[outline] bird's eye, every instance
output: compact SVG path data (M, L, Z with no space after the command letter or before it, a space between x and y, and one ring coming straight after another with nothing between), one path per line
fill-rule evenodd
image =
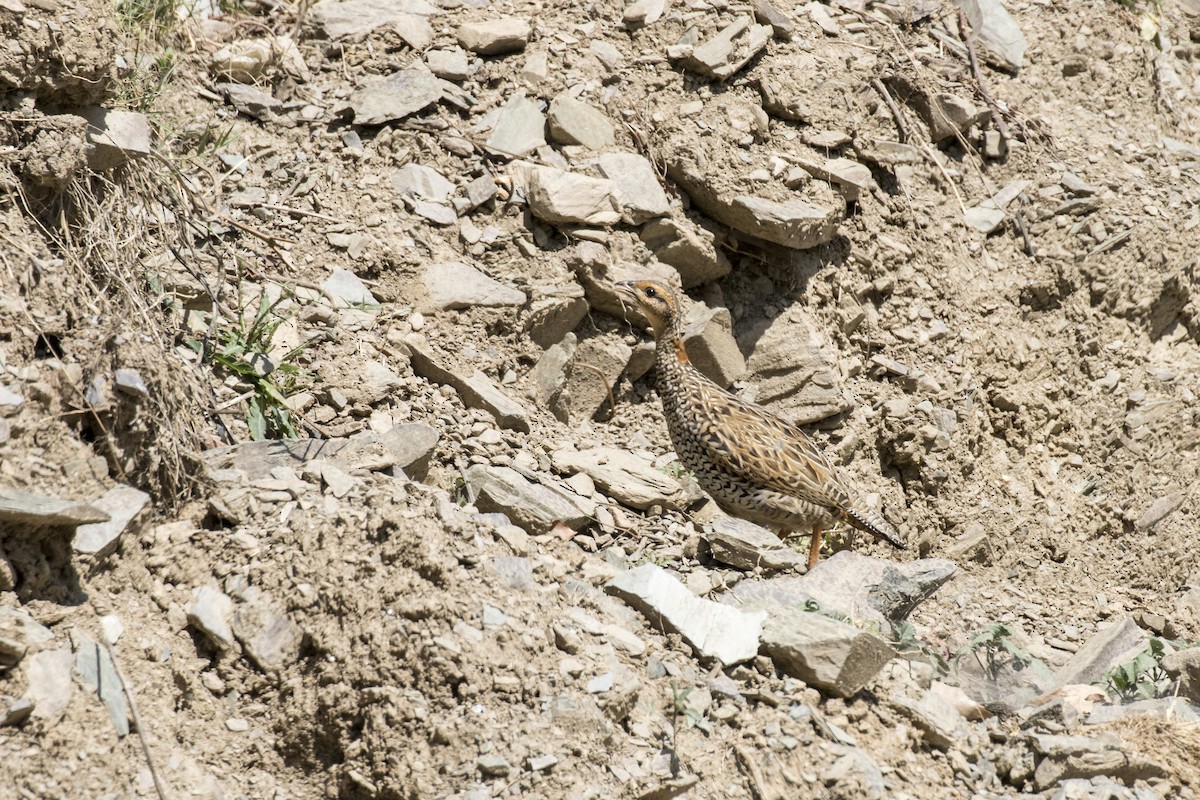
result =
M657 293L655 289L651 287L649 287L644 290L645 295L650 298L653 298L657 296Z

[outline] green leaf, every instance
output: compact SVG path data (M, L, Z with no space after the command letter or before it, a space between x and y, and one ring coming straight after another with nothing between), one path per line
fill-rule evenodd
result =
M248 407L247 418L247 423L250 431L251 439L258 441L266 439L267 425L259 397L256 395L250 399Z

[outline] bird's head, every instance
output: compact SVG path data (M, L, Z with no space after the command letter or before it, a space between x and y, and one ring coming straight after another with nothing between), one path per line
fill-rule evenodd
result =
M638 309L652 326L656 339L666 331L678 327L683 317L678 296L669 286L655 280L638 280L636 281L621 281L616 284L617 291L623 301Z

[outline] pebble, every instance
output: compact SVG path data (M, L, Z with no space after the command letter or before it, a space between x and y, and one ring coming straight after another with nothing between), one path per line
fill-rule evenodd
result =
M509 17L501 18L463 24L458 28L457 37L460 46L472 52L482 55L500 55L524 50L528 43L531 32L530 23L526 20Z

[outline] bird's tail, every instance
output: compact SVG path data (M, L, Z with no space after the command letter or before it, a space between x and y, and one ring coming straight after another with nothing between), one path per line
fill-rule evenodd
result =
M850 509L847 513L847 519L853 527L862 530L887 541L894 546L901 549L907 548L903 538L896 529L879 514L869 510Z

